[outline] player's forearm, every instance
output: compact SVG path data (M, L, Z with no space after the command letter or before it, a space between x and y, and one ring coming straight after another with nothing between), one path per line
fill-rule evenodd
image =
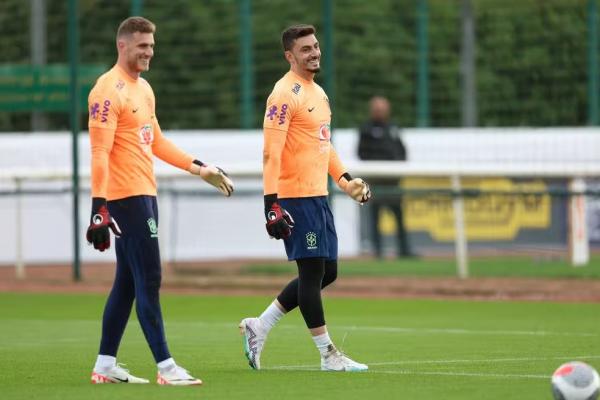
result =
M152 146L153 154L162 160L180 169L192 172L190 170L194 158L180 149L170 141L162 136L156 138Z
M276 155L270 155L266 151L263 155L263 187L265 195L272 194L276 194L278 191L278 186L279 176L280 172L281 160L280 156Z
M281 164L281 157L285 144L286 136L286 132L275 129L266 128L264 131L263 167L263 186L265 195L277 193Z
M347 172L347 170L339 158L336 151L331 146L329 159L328 172L333 179L336 183L339 181L343 174Z
M96 146L92 147L91 168L91 193L93 198L107 198L107 191L109 175L109 158L108 153L103 147Z
M109 156L113 146L115 131L111 129L99 128L93 126L89 128L90 134L91 156L91 187L92 197L97 197L106 198L109 178Z

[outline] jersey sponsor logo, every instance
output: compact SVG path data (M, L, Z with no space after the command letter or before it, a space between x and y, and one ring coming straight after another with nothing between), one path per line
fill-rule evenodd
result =
M313 250L317 249L317 234L313 232L308 232L306 235L306 239L307 249L309 250Z
M330 124L323 124L320 126L319 133L319 140L324 141L330 141L331 137L331 135Z
M111 103L110 100L106 99L108 100L104 100L103 105L101 116L101 122L106 123L108 120L108 115L110 108Z
M145 145L150 145L153 141L153 129L151 124L146 124L141 127L139 132L140 144Z
M271 121L276 117L278 108L276 105L274 105L270 107L267 112L266 118L269 118Z
M98 117L100 105L96 102L90 106L90 114L89 114L91 119L96 120Z
M299 83L295 83L292 89L292 92L297 95L298 95L301 88L301 85Z
M158 236L158 230L157 225L155 219L151 217L147 220L147 224L149 228L149 230L151 234L151 238L157 238Z
M279 116L279 120L278 124L282 126L285 122L286 115L288 107L288 105L287 104L283 104L281 107L281 111Z

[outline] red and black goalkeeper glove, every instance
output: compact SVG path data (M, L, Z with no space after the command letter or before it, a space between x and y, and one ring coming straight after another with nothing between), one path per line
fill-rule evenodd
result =
M287 238L291 235L291 231L294 226L294 221L290 214L277 203L277 194L272 194L270 195L265 195L264 200L265 204L266 228L269 236L278 240Z
M109 227L117 237L121 235L121 233L109 213L106 204L106 199L102 198L92 198L92 210L90 222L86 235L87 241L94 246L94 248L102 252L105 250L110 248L110 238Z

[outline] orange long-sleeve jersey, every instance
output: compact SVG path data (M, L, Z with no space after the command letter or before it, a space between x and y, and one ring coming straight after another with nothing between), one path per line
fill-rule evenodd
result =
M276 83L272 92L267 101L263 125L264 135L263 164L263 176L264 194L278 194L278 198L295 198L327 195L327 173L337 182L346 170L331 144L331 111L328 98L323 89L313 81L307 81L291 70Z
M155 114L155 96L148 82L142 78L134 79L116 64L112 69L99 77L88 98L89 112L89 128L91 148L91 181L92 197L100 197L112 200L138 195L157 195L153 163L153 155L181 169L188 170L194 158L185 153L163 136Z

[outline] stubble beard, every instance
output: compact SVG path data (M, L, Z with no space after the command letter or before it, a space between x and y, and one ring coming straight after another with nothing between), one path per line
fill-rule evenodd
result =
M147 63L144 63L142 58L136 57L132 58L129 64L130 69L136 72L140 73L149 70L150 62L150 60L147 61Z

